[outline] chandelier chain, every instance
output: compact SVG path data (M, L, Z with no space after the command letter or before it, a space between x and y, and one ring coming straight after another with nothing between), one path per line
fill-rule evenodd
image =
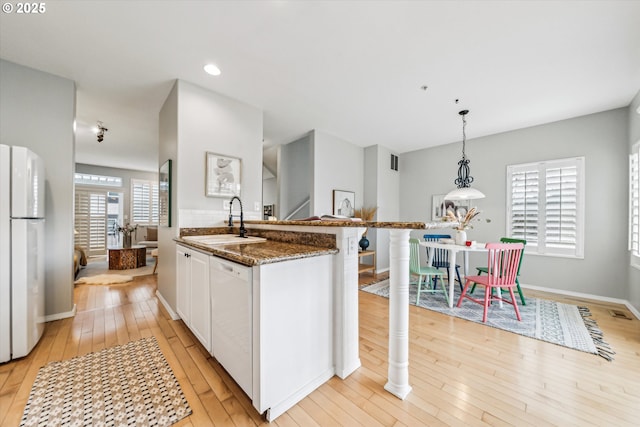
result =
M454 180L454 184L459 188L469 188L474 179L470 174L470 165L469 167L470 160L466 158L466 115L468 112L468 110L464 110L459 112L462 117L463 124L462 131L463 135L462 156L461 160L458 163L458 177Z
M462 130L463 139L462 144L463 142L462 149L462 155L463 159L466 159L466 154L465 150L466 142L466 132L465 127L466 129L466 114L462 114L462 119L463 123Z

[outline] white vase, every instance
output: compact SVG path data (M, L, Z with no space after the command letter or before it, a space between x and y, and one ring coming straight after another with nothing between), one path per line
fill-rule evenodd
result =
M455 243L458 245L465 245L465 243L467 240L467 235L465 230L456 230L455 239Z

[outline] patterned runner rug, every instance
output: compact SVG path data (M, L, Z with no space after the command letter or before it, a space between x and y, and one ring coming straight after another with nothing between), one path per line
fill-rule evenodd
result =
M587 307L580 307L537 298L526 298L527 305L523 306L519 304L522 321L516 319L513 307L505 303L502 309L495 301L489 308L486 325L511 332L574 349L598 355L610 361L615 353L603 339L603 334L594 320L590 319L591 313ZM482 324L483 307L466 299L459 308L455 307L460 294L460 290L457 284L454 290L454 308L449 308L442 293L426 294L421 294L418 306L430 310ZM362 291L389 298L389 281L386 280L361 289ZM409 303L416 306L416 284L411 284L409 288ZM477 299L485 289L477 289L474 294Z
M191 410L175 377L160 349L154 336L64 361L52 362L41 368L32 387L21 421L21 426L168 426L191 414Z

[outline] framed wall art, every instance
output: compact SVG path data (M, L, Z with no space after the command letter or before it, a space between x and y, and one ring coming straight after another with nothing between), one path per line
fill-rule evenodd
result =
M158 189L159 203L159 225L164 226L171 227L171 159L169 159L159 168L159 185Z
M205 196L210 197L225 197L240 196L241 180L241 161L239 158L208 152L206 152Z
M460 216L464 217L470 208L471 204L471 200L461 200L453 201L444 199L445 195L443 194L432 196L432 221L442 221L446 214L447 210L451 210L455 214L460 214Z
M353 217L355 212L355 193L350 191L337 190L333 190L333 215L340 215L349 217Z

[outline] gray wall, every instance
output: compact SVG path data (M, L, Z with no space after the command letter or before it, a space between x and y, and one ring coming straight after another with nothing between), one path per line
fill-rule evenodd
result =
M628 298L627 208L628 204L627 177L628 149L628 108L623 108L543 125L474 139L467 141L467 155L471 161L471 173L476 180L472 186L484 192L487 197L476 202L484 218L490 218L493 222L480 224L468 232L469 238L479 241L495 240L505 235L506 183L506 165L585 155L586 189L586 217L585 258L579 259L527 255L523 264L521 282L525 284L624 299ZM457 174L457 162L461 155L461 142L407 153L401 156L402 167L400 193L402 220L430 221L431 195L444 194L454 187L453 182ZM473 117L471 113L468 117L467 135L473 135ZM487 262L482 258L472 258L471 266Z
M44 159L46 170L46 231L45 235L46 313L48 317L63 316L73 310L73 231L74 189L73 178L75 159L74 119L76 102L75 82L0 59L0 142L7 145L15 145L28 147Z
M172 158L172 227L159 227L158 290L162 298L174 309L176 305L175 270L175 244L172 239L178 235L180 227L220 226L226 224L228 209L224 210L224 202L231 198L205 197L205 159L207 151L241 158L241 195L246 219L260 219L262 214L262 111L256 108L192 84L178 80L174 86L160 112L160 154L159 165Z
M629 150L636 142L640 141L640 114L636 111L640 106L640 91L639 91L630 105L628 113L629 121ZM630 302L639 313L640 311L640 270L634 267L629 266L628 297ZM629 262L628 254L626 258Z
M111 187L100 187L101 190L117 192L123 194L122 204L123 206L123 215L125 215L124 223L130 222L131 216L131 208L130 204L131 198L131 179L136 179L154 181L158 182L158 173L119 168L115 168L77 163L75 167L76 172L107 176L119 177L123 179L123 184L121 188ZM145 226L139 226L134 236L134 243L145 240L146 230ZM95 186L77 186L77 188L91 188L95 189Z
M164 103L159 114L159 164L163 164L168 159L172 159L172 175L170 185L171 193L171 226L158 226L157 293L174 311L176 306L176 273L175 244L173 239L179 235L178 218L178 201L176 196L177 176L183 169L179 163L177 154L178 150L178 82L176 82ZM184 169L188 169L188 165L184 165Z
M306 199L310 198L312 187L312 134L310 133L297 140L279 147L277 165L277 189L276 216L280 219L284 219L302 204ZM310 216L311 209L310 205L300 210L292 219L303 218Z

